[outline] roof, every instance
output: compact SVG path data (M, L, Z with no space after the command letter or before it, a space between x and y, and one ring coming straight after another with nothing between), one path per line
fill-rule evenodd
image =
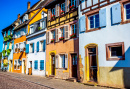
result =
M59 2L57 1L59 0L49 0L49 3L44 7L47 9L51 7L53 5Z

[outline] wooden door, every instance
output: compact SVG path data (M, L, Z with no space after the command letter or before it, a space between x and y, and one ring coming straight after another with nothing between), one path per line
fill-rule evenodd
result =
M90 54L89 57L89 65L90 63L89 68L90 66L89 70L90 68L90 81L98 82L97 81L97 67L96 54Z
M77 55L75 54L73 54L71 55L72 59L72 77L76 77L77 79Z
M52 55L52 75L55 75L55 55Z

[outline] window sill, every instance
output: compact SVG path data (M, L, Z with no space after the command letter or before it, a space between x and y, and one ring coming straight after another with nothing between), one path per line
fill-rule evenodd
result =
M116 61L121 60L125 60L125 58L107 58L107 61Z
M121 24L125 24L130 23L130 20L125 20L127 21L122 21Z
M102 29L100 27L98 28L90 29L85 32L90 32Z

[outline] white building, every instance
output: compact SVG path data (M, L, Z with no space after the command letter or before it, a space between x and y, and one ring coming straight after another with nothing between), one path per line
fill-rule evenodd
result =
M128 0L91 0L94 1L88 0L82 0L81 4L79 7L79 16L80 24L79 45L79 55L81 63L80 65L84 65L80 67L80 74L82 82L88 83L91 82L96 83L100 85L116 87L130 87L130 83L129 85L130 79L130 29L130 1Z
M31 70L31 74L34 75L46 76L45 75L45 71L46 67L45 69L46 55L46 22L47 16L46 18L47 14L45 13L44 12L44 17L38 21L30 25L30 29L29 34L26 38L27 38L27 43L26 47L28 51L26 52L27 54L27 68L26 72L28 75L30 70Z

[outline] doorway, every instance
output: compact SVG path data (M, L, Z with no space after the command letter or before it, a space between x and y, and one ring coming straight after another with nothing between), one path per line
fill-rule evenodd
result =
M77 54L71 54L72 66L72 77L73 77L77 78Z
M25 60L23 60L22 63L22 73L26 74L25 73L26 69L25 64Z
M32 61L29 61L30 65L30 67L29 69L28 67L29 73L27 74L32 75Z
M51 75L55 75L55 55L51 55L51 59L52 69L51 68L52 72L51 70Z
M97 65L96 52L96 47L92 47L94 48L88 48L88 52L89 60L89 77L90 81L97 82Z
M9 72L12 72L12 60L10 60L9 63Z

